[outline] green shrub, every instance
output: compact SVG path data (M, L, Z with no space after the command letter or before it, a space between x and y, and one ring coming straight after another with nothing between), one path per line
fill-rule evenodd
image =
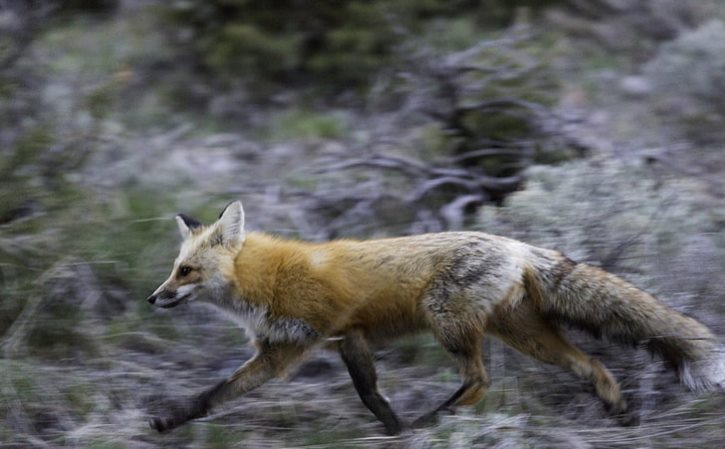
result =
M718 20L714 20L693 31L684 34L677 39L663 45L653 59L645 66L644 71L652 80L655 85L664 92L677 93L689 95L709 104L720 111L725 113L725 104L721 100L725 92L725 22Z
M299 2L288 0L265 2L215 0L176 2L170 7L172 22L186 27L182 41L205 66L223 77L232 78L258 76L272 80L290 81L302 77L324 76L326 81L353 83L362 81L370 69L384 64L390 54L394 38L391 28L387 25L381 1L321 2Z
M89 13L103 13L114 9L118 6L119 2L118 0L50 0L57 2L60 11L68 13L86 12Z
M370 81L377 71L392 63L391 57L402 42L419 34L428 21L444 19L473 17L473 22L465 22L467 28L476 23L495 28L508 25L519 7L538 8L554 2L483 0L476 1L410 0L395 0L309 1L279 0L268 2L256 2L249 0L174 1L165 10L174 28L170 32L173 39L190 51L202 65L225 78L234 79L255 76L271 81L291 82L310 81L339 88L363 85Z
M445 136L448 150L463 167L480 167L487 176L513 176L534 161L560 160L573 157L554 141L556 119L551 109L556 101L559 83L549 62L557 56L547 45L545 38L540 36L533 38L514 29L485 40L478 40L468 47L452 53L444 50L440 56L421 58L410 72L409 94L422 113L431 116L438 122L441 135Z
M720 142L725 135L722 124L725 119L725 47L725 23L720 20L714 20L690 32L683 34L678 38L661 46L655 57L644 66L644 72L652 82L658 95L657 100L663 113L675 127L681 129L690 137L697 141Z
M334 139L341 138L344 134L346 130L346 124L341 117L331 114L327 114L317 113L302 109L292 109L276 116L272 119L268 130L269 138L273 140L318 139Z

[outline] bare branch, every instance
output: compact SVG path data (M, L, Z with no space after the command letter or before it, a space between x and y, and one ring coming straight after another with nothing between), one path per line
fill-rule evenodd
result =
M482 194L473 194L471 195L465 195L457 198L441 208L441 214L447 222L449 229L456 230L461 229L463 226L465 208L472 204L479 204L483 202L485 198Z

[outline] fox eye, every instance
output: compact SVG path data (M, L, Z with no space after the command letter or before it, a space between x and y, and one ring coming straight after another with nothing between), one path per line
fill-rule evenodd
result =
M192 270L192 268L188 266L181 266L179 269L179 275L182 277L184 277L188 275Z

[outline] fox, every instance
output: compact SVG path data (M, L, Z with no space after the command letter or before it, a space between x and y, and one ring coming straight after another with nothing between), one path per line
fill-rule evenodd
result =
M457 406L474 405L485 396L489 382L481 354L484 335L491 335L515 349L542 362L563 367L592 384L597 395L612 414L625 417L629 407L613 374L599 361L585 354L565 337L562 324L569 324L618 342L642 345L672 366L682 382L694 390L723 390L725 386L725 357L714 333L696 320L678 312L628 282L593 265L575 262L558 251L533 246L521 241L480 232L447 232L368 240L343 239L320 243L281 238L264 232L246 231L244 210L241 201L231 202L212 225L205 225L183 213L175 217L183 241L170 275L146 300L154 306L167 309L198 300L211 303L232 317L246 332L256 353L231 375L211 387L183 400L181 405L149 420L150 427L162 433L209 414L213 409L276 378L281 378L317 346L338 351L360 399L390 434L434 423L440 413L454 411ZM455 362L462 380L460 387L436 407L408 425L400 419L378 387L372 348L400 336L429 331Z

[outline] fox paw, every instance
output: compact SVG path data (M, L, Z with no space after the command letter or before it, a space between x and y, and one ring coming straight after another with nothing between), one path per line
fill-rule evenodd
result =
M624 427L631 427L638 426L640 422L639 416L631 411L625 411L616 415L615 414L615 418L620 425Z
M437 413L429 413L422 416L415 420L411 423L411 427L415 429L423 428L431 426L437 423Z
M639 417L637 413L629 407L627 403L624 399L620 399L616 404L605 404L605 408L611 417L615 419L620 425L625 427L638 426L639 424Z
M400 434L405 428L405 426L398 422L396 422L392 423L384 424L385 430L386 428L386 433L391 436L396 436Z

